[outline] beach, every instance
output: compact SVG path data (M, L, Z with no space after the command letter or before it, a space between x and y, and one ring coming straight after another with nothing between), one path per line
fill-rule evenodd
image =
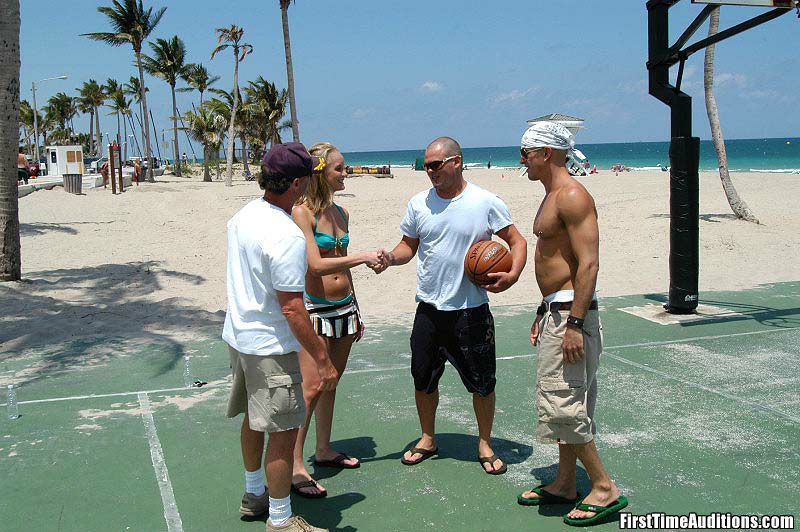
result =
M235 180L232 188L219 181L203 183L201 168L189 178L166 175L113 196L110 189L84 189L84 195L66 194L62 187L38 191L20 200L23 282L0 284L2 332L0 336L0 353L12 354L37 346L83 341L86 349L123 349L127 342L173 342L220 337L225 309L226 222L239 208L263 194L255 181ZM800 279L800 266L796 259L800 245L796 217L800 178L791 174L748 172L731 175L740 194L762 223L758 225L736 220L727 203L716 172L700 173L700 301L704 290L737 290L762 284ZM668 293L669 175L661 171L603 172L579 179L595 197L600 222L600 270L597 287L600 297L631 294ZM346 190L336 195L336 202L350 211L350 253L394 246L400 239L399 225L410 197L431 185L424 172L393 167L394 179L359 176L346 180ZM541 299L534 277L532 223L545 189L513 169L466 170L465 179L497 194L506 202L516 225L528 242L528 263L518 283L502 294L490 294L492 305L535 304ZM377 276L364 265L353 270L357 298L367 327L386 323L410 325L415 307L416 260L407 265L392 268ZM112 345L91 342L92 338L114 339Z

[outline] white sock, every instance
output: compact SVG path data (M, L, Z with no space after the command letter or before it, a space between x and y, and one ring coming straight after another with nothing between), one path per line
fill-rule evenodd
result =
M245 470L246 492L250 493L256 496L260 496L264 494L266 490L263 467L262 467L257 470L252 472Z
M269 518L274 526L280 526L287 522L292 516L291 501L291 497L289 496L279 499L269 497Z

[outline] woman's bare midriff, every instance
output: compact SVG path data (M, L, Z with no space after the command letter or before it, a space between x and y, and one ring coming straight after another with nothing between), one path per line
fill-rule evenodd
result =
M306 276L306 293L313 296L331 301L341 300L351 293L351 286L349 277L346 271L335 272L335 273L318 276L309 272ZM346 256L346 251L339 252L337 249L330 250L320 250L321 259Z

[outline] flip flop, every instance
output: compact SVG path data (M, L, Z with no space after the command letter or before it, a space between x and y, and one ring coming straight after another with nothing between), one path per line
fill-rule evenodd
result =
M313 462L315 466L324 467L338 468L343 469L355 469L360 467L360 461L354 465L350 465L343 462L353 458L344 453L339 453L334 459L328 460L314 460Z
M403 457L400 462L405 465L410 466L416 465L424 461L433 456L438 454L438 448L428 449L414 447L408 450L413 454L419 454L422 456L416 460L407 460Z
M485 473L492 475L499 475L503 474L507 472L507 465L503 462L502 466L496 469L494 469L493 463L500 458L494 453L491 457L479 457L479 462L481 466ZM488 471L484 468L483 468L483 464L487 464L487 463L491 465L493 469L492 471Z
M576 509L583 511L596 512L596 515L588 518L578 519L569 518L567 513L563 519L565 523L571 526L589 526L595 524L604 518L618 512L629 504L626 497L620 496L618 499L606 506L580 503L576 505Z
M323 491L321 487L315 480L311 479L297 483L291 483L291 491L303 497L313 499L323 498L327 496L327 491ZM301 491L300 489L313 487L320 491L317 493L313 493Z
M556 495L544 490L544 484L530 490L539 496L535 498L527 498L523 496L523 494L518 495L518 504L528 506L551 505L567 504L574 505L581 497L579 493L575 499L569 499Z

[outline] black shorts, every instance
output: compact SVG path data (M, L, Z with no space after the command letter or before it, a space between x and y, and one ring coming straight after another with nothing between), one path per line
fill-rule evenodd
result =
M468 391L483 396L490 395L494 390L496 382L495 373L496 367L493 317L487 303L478 307L452 311L442 311L422 301L418 306L415 317L410 341L412 355L411 370L416 390L431 393L437 389L439 380L444 372L445 361L449 361L458 372L464 385Z

